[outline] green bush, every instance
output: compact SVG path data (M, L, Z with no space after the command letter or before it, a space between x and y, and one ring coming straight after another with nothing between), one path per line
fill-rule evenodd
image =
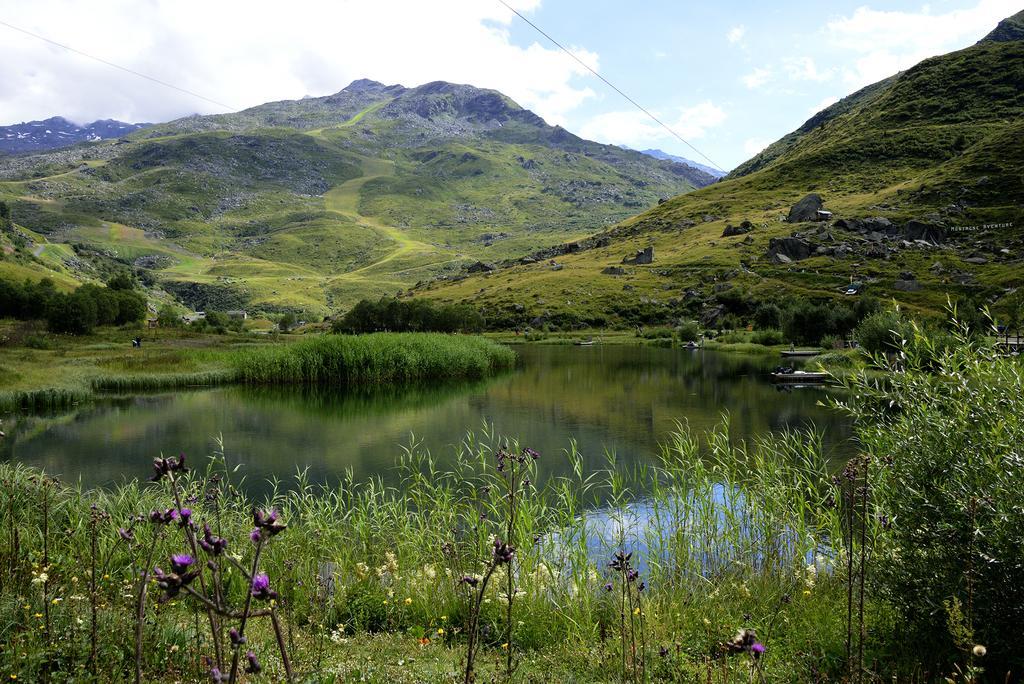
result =
M909 339L911 333L909 323L898 310L888 310L871 314L860 323L854 332L854 336L859 346L868 352L874 354L889 351L894 351L900 347L901 340Z
M784 344L785 338L781 330L773 329L762 329L754 332L750 340L757 344L769 346Z
M697 322L692 320L682 320L675 329L675 336L682 342L696 342L700 337L700 328Z
M405 301L392 298L382 298L378 301L362 300L332 325L332 332L357 334L379 332L480 332L484 326L483 316L469 305L438 305L423 299Z
M905 621L909 639L920 651L948 664L961 658L975 644L985 645L988 653L982 665L1000 680L1006 671L1021 672L1024 664L1019 632L1024 620L1024 511L1020 501L1024 485L1024 394L1024 369L1018 359L997 357L992 351L979 347L963 330L954 334L953 345L936 352L932 341L916 327L907 343L899 345L901 366L886 366L889 381L883 385L864 375L847 380L853 400L843 406L856 421L858 441L870 457L869 474L873 526L878 537L871 569L878 595L898 608ZM884 333L899 319L891 317L872 325Z

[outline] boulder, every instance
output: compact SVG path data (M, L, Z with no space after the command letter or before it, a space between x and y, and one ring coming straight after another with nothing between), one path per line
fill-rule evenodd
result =
M784 238L772 238L769 242L767 257L776 259L777 263L788 263L792 261L798 261L810 257L814 250L814 245L806 240L801 238L789 237ZM786 257L787 261L779 262L777 259L780 256Z
M984 257L978 256L973 256L962 259L964 262L976 265L982 265L988 263L988 259Z
M491 272L497 268L494 264L478 261L468 266L466 270L468 273Z
M917 220L910 220L903 225L901 232L904 238L908 240L923 240L932 243L940 243L944 241L946 237L946 230L944 226L938 224L928 223Z
M619 266L608 266L601 271L602 274L613 275L617 276L626 275L626 270Z
M922 287L921 283L915 279L897 279L894 283L894 289L899 291L910 292L917 291L923 288Z
M789 264L794 261L789 257L784 254L778 253L780 254L775 254L771 257L774 262L778 264Z
M648 246L642 250L637 251L634 256L624 258L622 263L627 264L635 264L640 265L653 263L653 247Z
M727 225L722 234L722 237L727 237L741 235L751 232L753 230L753 226L750 221L745 220L738 226Z
M821 196L815 193L810 193L794 205L789 212L787 219L788 223L794 223L820 220L818 212L822 210L824 205Z

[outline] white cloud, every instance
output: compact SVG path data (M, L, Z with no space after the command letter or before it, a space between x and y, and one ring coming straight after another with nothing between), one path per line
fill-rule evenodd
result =
M754 69L754 71L742 77L741 80L748 89L755 89L760 87L769 81L772 77L772 73L769 69L759 67Z
M335 93L357 77L412 86L437 79L496 88L553 123L565 123L568 114L595 93L580 80L589 77L585 69L555 48L537 41L524 48L513 44L508 30L515 16L498 3L475 0L441 0L432 4L399 0L308 0L299 11L284 11L274 0L147 0L110 0L85 4L54 0L6 4L4 20L50 39L239 108L274 100ZM223 111L214 105L133 76L0 26L0 63L6 65L0 84L0 122L6 123L60 114L80 122L108 117L134 121L161 121L194 112L209 113ZM583 48L573 48L574 54L596 69L600 56ZM536 9L541 0L517 0L511 4L526 12Z
M917 12L875 10L868 6L858 7L852 15L829 22L825 30L826 39L834 46L860 54L852 68L843 69L843 78L850 87L861 87L907 68L928 57L938 55L963 46L984 36L1002 19L1020 10L1020 0L979 0L974 6L934 15L927 5Z
M744 25L738 25L731 28L726 35L727 39L730 44L735 44L740 42L744 37L747 30Z
M581 128L580 135L585 138L603 142L634 147L642 147L654 142L673 137L667 131L641 112L634 110L626 110L603 113L591 118ZM708 130L721 125L726 118L726 112L708 100L695 105L677 110L674 114L662 116L659 112L654 113L684 139L695 140L704 137Z
M757 154L773 142L770 140L759 138L751 138L745 140L743 146L744 152L751 157Z
M793 80L799 80L820 82L824 82L832 79L835 73L834 67L823 71L819 70L814 60L810 57L804 56L805 57L787 58L784 61L784 67L788 76Z
M830 96L825 98L816 105L815 105L808 110L808 114L812 116L832 105L839 101L840 98L834 96Z

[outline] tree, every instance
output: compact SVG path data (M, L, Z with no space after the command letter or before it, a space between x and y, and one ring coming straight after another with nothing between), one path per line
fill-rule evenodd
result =
M138 292L131 290L118 289L113 293L116 295L119 307L118 314L115 322L120 325L141 321L145 318L147 311L147 302L145 296Z
M97 315L97 325L110 325L115 323L118 319L120 308L118 293L107 288L102 288L96 285L90 284L86 284L79 288L78 292L85 294L92 298L96 305Z
M278 329L282 332L287 333L296 325L297 321L295 314L291 312L286 312L281 318L278 323Z
M136 281L129 273L123 272L112 277L107 283L107 287L113 290L134 290L136 287Z
M180 311L176 306L170 303L167 303L160 307L157 316L158 326L163 327L172 328L181 326L182 322Z
M0 201L0 229L7 228L10 223L11 217L10 207L4 201Z
M75 334L87 334L91 332L97 323L97 308L95 302L88 292L82 292L81 288L70 295L57 295L51 303L48 318L48 325L51 331Z

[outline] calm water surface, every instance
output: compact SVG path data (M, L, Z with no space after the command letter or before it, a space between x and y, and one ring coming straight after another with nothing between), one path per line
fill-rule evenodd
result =
M230 462L239 463L252 489L262 489L267 478L291 479L298 469L308 468L312 481L336 483L350 468L357 480L376 475L393 482L396 459L413 435L443 463L466 433L490 422L498 433L515 437L544 454L543 469L553 475L569 470L564 451L573 437L589 468L605 466L604 450L615 451L621 463L651 461L679 420L700 431L712 428L728 410L734 438L750 437L780 429L814 426L823 433L828 452L839 457L849 454L850 423L818 402L826 396L823 389L779 390L767 381L767 373L780 362L776 357L625 346L590 347L518 346L520 365L514 372L484 382L398 391L355 394L322 390L230 388L106 399L61 416L4 416L5 439L0 442L0 458L32 464L68 481L80 480L87 486L106 485L148 475L153 456L183 452L194 458L206 457L215 449L214 437L222 434Z

